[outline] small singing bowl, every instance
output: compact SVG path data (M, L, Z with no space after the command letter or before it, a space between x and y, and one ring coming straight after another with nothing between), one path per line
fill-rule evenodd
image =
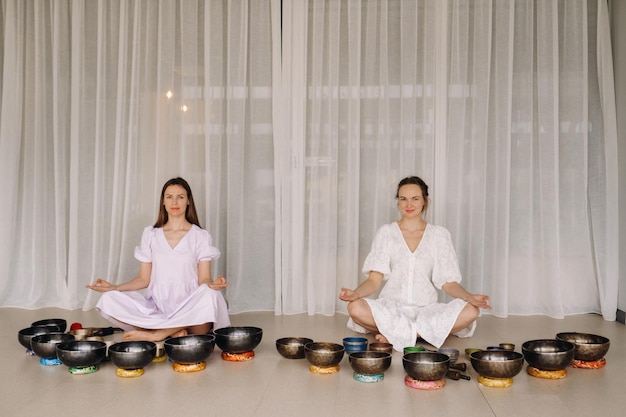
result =
M51 332L53 333L43 334L35 336L31 339L31 348L36 355L42 358L57 358L57 353L56 348L58 344L63 343L71 342L75 340L74 336L66 333L58 332Z
M92 328L79 328L81 329L70 330L70 334L74 335L77 341L85 340L89 338L89 337L93 337L94 331Z
M431 381L438 380L444 377L449 369L450 359L447 355L437 352L424 351L422 352L416 352L408 353L403 355L403 365L404 369L409 376L417 380L426 381Z
M450 348L440 348L439 350L438 348L438 352L447 355L450 359L450 363L454 363L458 360L459 356L459 352L460 353L458 349Z
M210 334L195 334L166 339L164 342L164 347L167 354L174 362L184 364L191 364L201 362L207 359L213 351L215 346L216 340L215 336ZM156 346L155 353L156 355Z
M349 362L352 368L357 374L366 375L377 375L382 374L390 368L392 357L391 353L372 351L361 351L359 352L353 352L348 355Z
M55 327L59 330L56 330L60 332L65 332L65 331L67 327L67 321L64 319L57 318L53 318L51 319L45 319L36 321L31 324L32 327L39 326L48 326Z
M610 346L610 342L608 338L593 334L573 332L563 332L556 335L556 339L573 343L575 347L574 359L584 361L596 361L604 357L608 351Z
M368 342L367 338L361 337L347 337L343 339L343 345L347 353L365 351L367 350Z
M515 350L515 344L511 343L500 343L499 346L501 348L504 350L513 351Z
M214 330L215 340L218 347L224 352L236 354L237 353L243 353L253 351L260 343L262 339L263 331L261 328L249 326L231 326Z
M406 346L408 347L404 347L403 352L405 354L417 352L424 352L427 350L422 346Z
M373 342L369 344L369 346L368 350L372 351L381 352L392 353L393 351L393 345L389 343L381 342Z
M104 342L94 341L74 341L72 342L61 343L56 346L58 359L64 364L69 367L73 367L80 368L93 366L98 364L104 360L106 353L106 345Z
M522 370L524 363L524 356L518 352L503 350L480 350L475 352L471 353L470 358L471 365L477 373L481 376L489 378L512 378Z
M467 359L470 359L472 353L477 352L483 351L481 350L483 349L475 348L466 348L465 350L465 354Z
M155 343L147 341L123 341L111 345L108 350L112 363L118 368L130 370L143 368L152 362L152 360L156 357L157 347Z
M35 326L19 330L18 335L18 340L21 345L27 349L31 349L31 341L33 337L38 335L47 334L57 331L54 327L48 326Z
M288 359L301 359L305 358L304 346L308 343L314 342L313 340L308 338L302 337L285 337L276 340L276 348L279 353L284 357Z
M305 344L305 356L309 363L315 366L322 367L330 367L338 365L344 356L345 350L344 346L336 343L328 342L313 342Z
M553 371L565 369L571 363L574 358L575 350L574 344L570 342L556 339L539 339L524 342L522 346L522 352L525 359L528 364L533 367L540 370Z

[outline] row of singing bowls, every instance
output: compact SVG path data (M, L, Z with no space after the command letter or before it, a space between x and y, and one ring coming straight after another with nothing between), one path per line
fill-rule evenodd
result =
M407 374L414 379L424 381L433 381L438 380L444 377L448 371L450 362L450 357L442 353L427 351L423 351L419 352L414 352L403 354L403 366Z
M554 339L539 339L537 340L531 340L523 343L522 350L524 357L530 366L540 370L553 371L565 369L571 363L574 358L575 348L574 344L566 341Z
M471 353L470 358L471 365L477 373L481 376L489 378L511 378L518 374L522 369L524 364L524 357L520 352L501 350L484 350Z
M58 332L53 332L34 336L31 340L31 349L36 355L42 358L57 358L57 346L58 344L71 342L75 340L74 336L66 333Z
M152 360L156 357L157 347L155 343L147 341L123 341L110 346L108 350L111 360L117 368L131 370L143 368L152 362Z
M260 343L262 339L263 331L261 328L250 326L231 326L214 330L213 332L217 346L224 352L235 354L253 351Z
M193 364L206 360L213 351L216 343L216 336L209 334L198 334L194 335L189 335L167 339L164 342L164 347L167 354L174 362L185 364Z

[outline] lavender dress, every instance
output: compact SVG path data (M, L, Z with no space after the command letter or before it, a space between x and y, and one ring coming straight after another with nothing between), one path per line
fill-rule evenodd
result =
M455 299L448 303L438 303L438 291L446 282L460 282L461 278L458 263L449 232L444 227L427 224L422 238L417 248L411 252L396 221L380 227L372 244L372 248L364 263L363 272L367 276L372 270L384 274L384 285L377 299L365 299L372 311L374 319L379 330L398 351L415 344L417 334L433 346L440 347L448 336L459 314L467 303L460 299ZM475 329L475 322L468 328L456 334L461 337L470 337ZM364 333L365 329L349 319L348 324L349 329Z
M205 285L198 285L198 262L219 259L220 251L213 246L210 234L194 224L190 229L174 248L171 248L161 228L148 227L144 229L140 245L135 248L134 257L141 262L152 264L150 283L145 292L145 296L138 292L130 291L126 292L112 291L103 293L96 307L102 316L125 330L130 330L134 328L155 329L185 327L212 322L215 328L225 327L230 325L226 302L220 292L212 289Z

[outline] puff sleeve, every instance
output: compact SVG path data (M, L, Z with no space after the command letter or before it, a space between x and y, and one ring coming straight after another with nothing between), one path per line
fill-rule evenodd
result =
M441 289L444 284L450 282L461 282L461 275L457 258L449 231L443 227L438 226L436 232L436 250L434 266L432 276L432 281L436 288Z
M152 245L156 232L153 226L149 226L144 228L141 239L140 245L136 246L134 250L134 257L139 261L145 263L152 263Z
M371 249L365 260L362 270L363 274L368 275L372 271L376 271L381 273L384 275L384 279L388 279L389 275L391 272L391 260L388 248L389 244L389 236L390 230L389 225L383 225L378 230L372 243Z

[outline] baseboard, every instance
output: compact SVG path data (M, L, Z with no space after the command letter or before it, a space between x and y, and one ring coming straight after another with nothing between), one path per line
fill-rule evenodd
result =
M616 317L616 321L617 321L623 324L626 324L626 313L623 311L619 309L617 309Z

